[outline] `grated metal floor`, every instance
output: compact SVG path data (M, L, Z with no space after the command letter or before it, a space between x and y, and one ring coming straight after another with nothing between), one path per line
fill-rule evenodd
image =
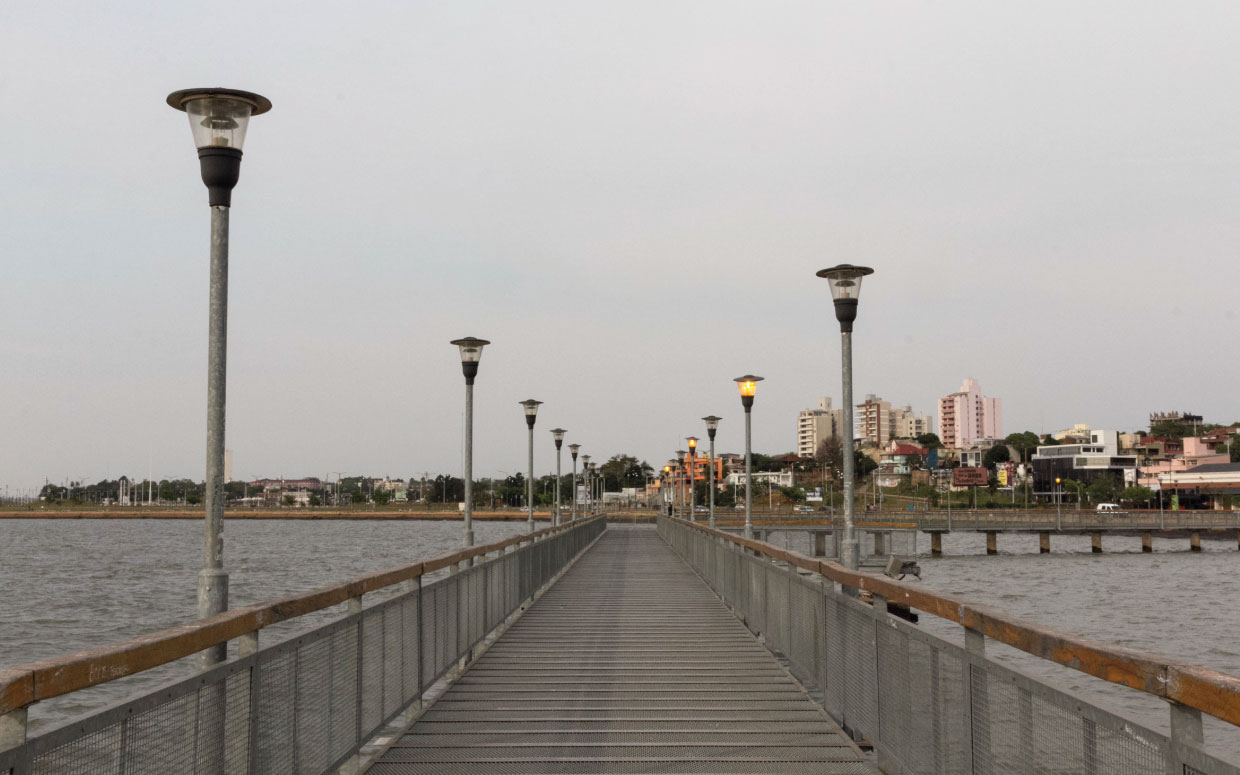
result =
M368 771L374 775L423 773L877 773L822 709L810 700L773 657L649 527L610 527L600 541L505 633Z

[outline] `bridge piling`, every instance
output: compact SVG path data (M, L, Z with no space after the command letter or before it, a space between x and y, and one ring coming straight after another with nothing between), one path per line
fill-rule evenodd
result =
M1102 535L1101 531L1095 531L1091 533L1091 552L1095 554L1099 554L1103 552L1102 541Z
M1193 552L1201 552L1201 546L1200 531L1192 531L1190 534L1190 550Z
M1049 531L1043 531L1039 533L1039 554L1049 554L1051 550L1051 535Z
M824 531L818 531L813 533L813 556L818 557L822 557L827 555L826 544L827 533Z
M886 554L885 547L885 534L881 532L875 532L873 535L873 551L876 556L881 556Z
M986 551L987 555L995 555L998 553L997 548L997 531L986 531Z
M930 532L931 542L931 550L932 556L942 556L942 532Z
M1153 550L1152 545L1152 531L1144 531L1142 534L1142 553L1152 553Z

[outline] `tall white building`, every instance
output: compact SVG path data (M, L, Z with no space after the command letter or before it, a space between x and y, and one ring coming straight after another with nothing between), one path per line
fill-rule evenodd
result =
M982 439L1002 439L1002 399L983 396L977 379L965 379L960 390L940 399L939 406L939 424L941 441L946 448L969 449Z
M891 438L898 439L915 439L921 435L933 432L933 418L929 415L917 415L912 411L911 406L907 405L891 410Z
M842 424L841 410L831 408L831 398L826 397L818 399L816 408L800 411L797 422L797 440L796 451L799 456L812 457L816 452L820 444L827 439L839 437Z
M929 415L916 415L909 405L893 408L889 402L873 394L868 394L864 403L857 405L856 436L880 447L884 447L893 439L912 439L919 435L930 432L932 420Z

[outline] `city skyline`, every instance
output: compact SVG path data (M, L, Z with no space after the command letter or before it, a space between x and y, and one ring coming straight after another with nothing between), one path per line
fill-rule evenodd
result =
M721 416L718 450L741 448L743 418L732 377L747 372L763 376L752 415L755 449L788 451L793 417L821 396L840 397L838 329L819 269L841 262L870 265L854 334L856 397L875 392L926 411L970 374L1004 400L1004 431L1050 432L1079 422L1132 431L1154 410L1190 409L1214 423L1240 419L1230 388L1236 370L1207 333L1234 328L1237 312L1219 293L1230 285L1240 192L1240 108L1226 98L1240 83L1233 42L1240 31L1240 8L1224 3L1135 8L1120 2L1029 6L790 4L771 9L740 3L653 5L545 3L522 9L471 3L353 9L307 1L295 15L265 4L180 4L155 11L136 1L78 8L69 25L57 5L19 2L0 31L0 43L23 71L1 87L24 118L10 124L0 214L8 293L0 310L0 482L19 489L62 478L202 476L206 361L206 202L184 116L163 102L173 89L214 84L262 92L275 108L251 123L234 203L227 434L239 477L336 471L459 471L462 403L455 337L489 337L476 387L475 475L524 469L525 428L517 400L542 399L535 469L553 467L552 427L591 454L666 459L709 413Z

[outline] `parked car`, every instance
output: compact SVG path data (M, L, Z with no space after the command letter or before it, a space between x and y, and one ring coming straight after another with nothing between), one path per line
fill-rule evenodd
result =
M1096 508L1096 511L1101 512L1117 512L1121 510L1119 505L1114 503L1099 503Z
M806 505L798 505L793 507L793 512L808 512L812 513L814 510L812 506Z

